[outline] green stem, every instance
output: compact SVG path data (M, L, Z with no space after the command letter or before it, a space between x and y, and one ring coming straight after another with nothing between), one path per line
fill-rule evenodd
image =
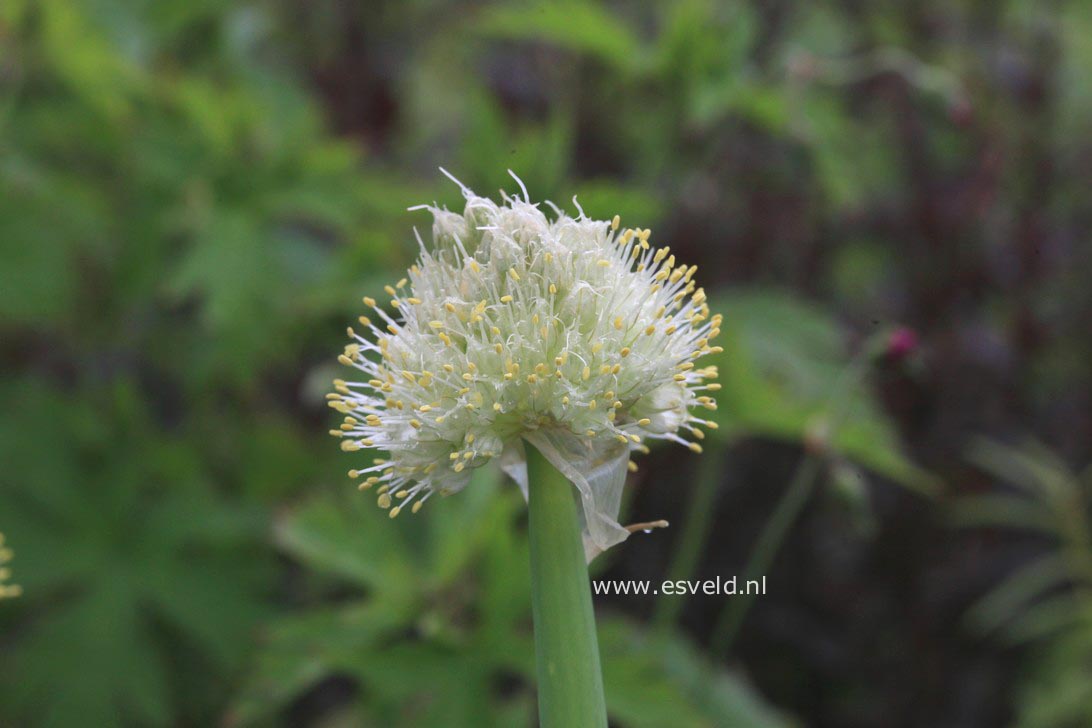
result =
M716 497L722 478L727 449L726 445L718 444L699 459L695 486L680 534L680 542L667 573L667 579L672 581L690 579L695 572L702 550L712 526ZM683 599L660 599L657 603L653 619L657 633L662 636L670 632L676 623L684 603Z
M529 442L526 447L529 479L529 523L533 617L538 679L539 715L541 728L568 728L572 726L607 728L607 718L590 586L579 522L575 488Z
M873 334L854 356L842 372L829 393L826 405L829 431L820 452L806 452L796 470L792 481L763 530L746 566L744 580L754 579L764 574L772 563L788 530L796 520L811 494L823 463L822 452L834 439L837 428L846 415L849 402L848 392L861 384L866 373L868 360L877 354L888 334L884 331ZM753 596L745 594L737 596L726 604L715 625L711 640L711 649L714 655L725 657L730 650L753 601Z
M745 568L744 581L759 578L767 572L773 561L788 530L798 517L812 492L822 459L808 452L798 466L792 481L777 505L775 511L764 528ZM717 621L712 635L711 644L713 654L722 657L728 654L755 597L748 594L739 594L731 599Z

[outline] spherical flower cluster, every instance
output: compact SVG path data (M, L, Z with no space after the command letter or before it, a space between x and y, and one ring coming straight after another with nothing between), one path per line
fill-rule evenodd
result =
M346 416L336 435L345 451L373 448L390 454L349 475L364 478L361 489L376 487L380 506L395 516L408 507L415 513L433 493L450 494L466 486L471 470L495 459L524 486L523 439L537 447L581 491L589 555L628 536L615 520L630 451L646 451L645 440L664 439L682 443L700 453L701 425L714 429L715 423L690 413L692 409L714 409L715 367L696 367L696 358L720 350L709 343L719 333L720 317L709 313L705 293L692 280L697 266L680 265L668 249L649 245L650 230L619 228L619 217L606 221L570 217L547 201L555 216L552 220L523 192L523 199L502 194L501 205L462 188L467 203L462 214L424 205L433 215L432 246L420 242L420 260L401 281L386 287L394 317L370 297L363 298L375 317L360 316L363 331L349 328L350 342L338 360L359 373L336 383L328 403Z

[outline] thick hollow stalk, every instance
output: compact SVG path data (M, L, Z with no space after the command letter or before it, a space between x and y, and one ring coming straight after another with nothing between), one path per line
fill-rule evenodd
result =
M529 524L534 634L535 639L540 725L544 728L568 728L575 727L606 728L607 720L592 600L579 523L575 488L529 443L527 449L529 485Z

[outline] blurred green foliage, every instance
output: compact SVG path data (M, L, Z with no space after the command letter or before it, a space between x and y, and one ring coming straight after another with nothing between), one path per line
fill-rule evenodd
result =
M1092 467L1077 475L1051 451L1033 443L1015 449L984 440L971 453L978 466L1013 487L1011 491L962 497L952 513L953 522L962 527L1012 529L1047 538L1050 546L1043 554L1028 560L985 596L968 612L968 621L974 630L987 634L999 632L1006 642L1033 646L1035 659L1028 661L1024 674L1025 682L1016 726L1043 728L1085 725L1092 721L1092 535Z
M394 525L351 490L345 457L327 440L323 401L342 333L360 298L405 268L416 252L411 228L428 224L410 205L435 200L456 205L459 192L434 171L440 163L482 193L510 183L505 170L515 169L535 195L565 202L575 193L588 214L655 228L713 284L739 278L725 240L758 223L777 226L760 283L785 277L843 304L858 322L890 314L890 293L928 297L934 257L960 271L971 241L909 260L862 227L834 252L822 282L812 285L810 232L887 211L890 198L914 198L897 122L883 103L847 103L845 90L884 76L900 77L931 125L926 155L948 170L969 158L971 145L954 131L965 103L1007 114L1019 103L963 87L985 72L958 46L917 57L881 49L915 45L914 25L885 3L861 12L803 2L771 21L758 3L686 0L670 3L387 2L8 0L0 5L0 432L0 527L15 548L23 596L0 606L0 723L16 725L265 725L333 716L355 725L529 725L534 713L526 556L519 497L486 474L462 495ZM716 448L753 436L800 444L821 429L836 460L919 490L934 482L903 456L894 427L865 385L845 372L868 363L869 350L811 298L767 286L714 293L726 321ZM612 612L601 615L609 710L620 725L785 725L738 676L721 669L680 633L652 636L639 622ZM1077 141L1092 113L1092 96L1081 79L1092 53L1092 14L1085 3L1063 8L1057 136L1061 173L1085 180ZM1072 336L1047 351L1027 386L1045 398L1087 362L1087 337ZM378 86L398 111L352 105L338 84ZM1027 3L1008 2L998 21L1022 40L1035 14ZM1067 642L1049 657L1067 671L1088 654ZM1077 183L1053 203L1062 212L1078 210L1087 197ZM1084 290L1075 266L1059 290ZM1002 124L1002 141L1036 131ZM1014 183L998 193L1006 200L1027 192ZM1079 317L1058 325L1079 332Z
M4 657L0 694L7 720L48 725L207 722L231 692L230 677L243 667L256 622L269 612L276 566L264 536L270 499L316 477L316 436L270 393L271 381L294 377L316 319L344 307L367 278L356 273L397 258L369 200L373 188L354 146L324 133L317 108L286 75L250 60L258 18L245 8L51 2L5 2L0 19L4 96L0 158L0 305L5 363L15 371L4 380L0 448L4 459L0 519L20 545L28 598L2 616L7 626L18 624Z
M279 522L278 541L285 551L316 570L316 579L301 591L311 598L339 592L338 605L283 618L272 623L258 657L256 670L229 714L230 724L255 724L325 678L354 677L362 698L344 708L344 720L355 725L529 725L535 716L533 642L530 630L530 591L527 542L514 528L524 505L514 488L500 488L498 474L480 470L464 498L453 499L442 514L415 519L408 529L391 533L384 513L358 498L342 495L313 499ZM643 634L638 624L610 616L599 625L610 714L625 725L778 726L787 724L758 703L738 680L717 670L679 637L663 642ZM342 584L367 597L359 601L344 595Z

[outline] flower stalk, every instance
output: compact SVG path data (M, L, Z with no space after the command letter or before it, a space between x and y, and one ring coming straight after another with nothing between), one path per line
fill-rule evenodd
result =
M607 719L594 615L575 490L568 480L533 446L528 445L529 521L533 616L538 682L540 724L545 728L564 728L572 726L607 727Z

